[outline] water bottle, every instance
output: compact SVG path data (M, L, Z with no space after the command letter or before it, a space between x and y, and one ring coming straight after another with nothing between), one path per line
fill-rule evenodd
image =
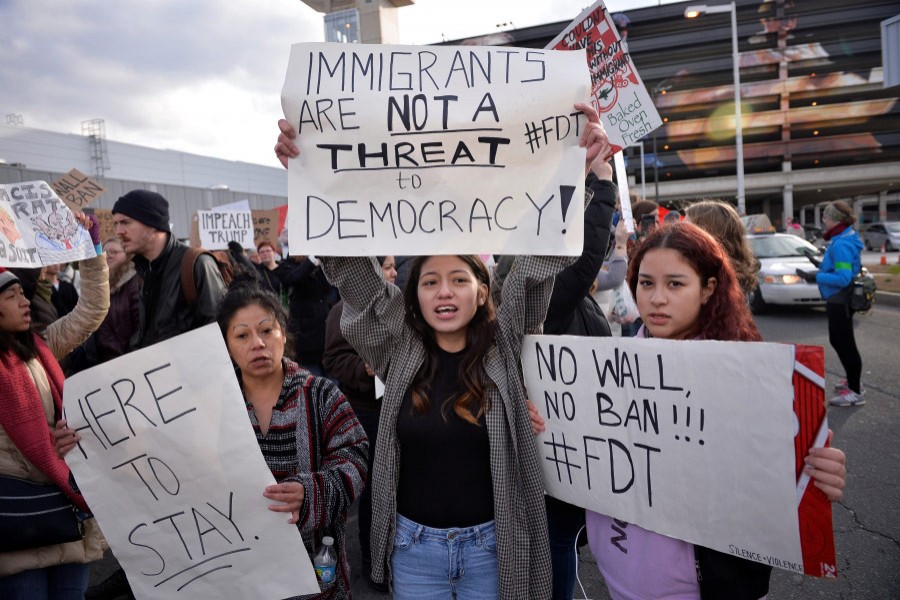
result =
M322 538L322 544L313 561L314 568L317 576L321 583L326 584L334 582L336 574L336 556L333 549L334 539L328 535Z

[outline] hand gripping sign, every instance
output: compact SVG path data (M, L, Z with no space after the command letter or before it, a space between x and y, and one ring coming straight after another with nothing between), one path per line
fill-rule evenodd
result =
M291 251L297 254L338 255L484 253L577 255L581 252L583 233L583 188L585 151L577 146L586 118L572 106L589 100L589 80L584 53L518 48L313 44L293 45L281 101L286 118L298 132L299 157L288 162L289 200L288 226Z
M824 355L823 348L764 343L532 336L527 339L522 355L528 393L546 420L546 430L536 438L547 493L562 500L652 531L778 568L821 577L836 577L830 502L802 471L810 446L825 446L828 431L824 405Z
M286 522L285 513L268 511L263 489L275 482L263 458L249 422L239 386L218 325L212 324L103 364L67 379L64 391L64 411L69 426L76 429L82 441L65 457L90 507L96 517L137 598L170 598L205 600L211 598L266 598L272 600L320 591L299 530Z

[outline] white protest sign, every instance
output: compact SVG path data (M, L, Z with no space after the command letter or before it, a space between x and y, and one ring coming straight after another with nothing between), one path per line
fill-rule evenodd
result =
M245 210L236 210L218 208L210 210L197 210L200 241L202 247L209 250L227 249L229 241L236 241L244 248L254 248L254 231L252 214L249 208Z
M572 106L589 100L590 83L584 54L520 48L312 44L293 45L281 100L285 116L298 133L299 157L288 162L289 202L288 224L291 253L333 255L491 253L577 255L582 251L583 217L584 149L577 146L587 118Z
M658 533L795 572L804 572L804 555L801 544L795 435L799 435L794 410L794 347L782 344L542 336L529 336L521 356L529 394L546 420L546 430L536 439L547 492L557 498ZM827 532L819 532L819 539L832 538L830 510L827 506ZM825 567L811 570L821 576L829 571ZM827 423L814 425L827 432ZM833 575L833 546L829 566Z
M251 426L234 371L217 325L213 324L103 364L65 380L64 407L69 426L77 429L82 441L66 457L79 486L121 565L137 598L172 598L206 600L213 598L257 598L274 600L320 590L298 528L287 523L285 513L269 511L270 501L262 495L265 487L275 482L263 458Z
M602 0L598 0L593 5L585 10L546 47L558 50L586 48L592 81L593 104L598 109L615 153L634 143L663 124L661 119L632 61L626 44L619 36L616 26Z
M60 199L50 185L43 181L32 181L19 183L0 185L0 267L37 267L75 261L95 257L96 253L89 234L77 221L69 208Z

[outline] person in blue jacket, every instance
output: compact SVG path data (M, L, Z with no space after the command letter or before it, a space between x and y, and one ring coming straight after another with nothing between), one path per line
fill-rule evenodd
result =
M822 220L825 229L824 238L829 244L817 273L798 270L798 274L811 283L816 282L826 303L830 343L835 350L846 372L846 379L837 384L838 395L828 401L831 405L849 407L865 404L861 383L862 361L856 344L852 322L853 312L849 305L850 284L855 275L860 272L863 244L853 228L856 218L851 207L843 201L834 201L824 208Z

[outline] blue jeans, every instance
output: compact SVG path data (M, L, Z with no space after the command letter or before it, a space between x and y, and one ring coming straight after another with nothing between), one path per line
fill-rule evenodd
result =
M497 547L494 521L467 528L439 529L424 526L397 514L394 547L391 559L393 596L394 600L493 600L499 598Z
M566 503L550 496L545 496L553 581L553 600L572 600L575 586L577 567L577 558L576 543L579 531L585 524L585 512L583 508Z
M38 569L27 570L19 573L0 578L0 597L4 600L83 600L89 577L89 568L87 564L73 563Z

